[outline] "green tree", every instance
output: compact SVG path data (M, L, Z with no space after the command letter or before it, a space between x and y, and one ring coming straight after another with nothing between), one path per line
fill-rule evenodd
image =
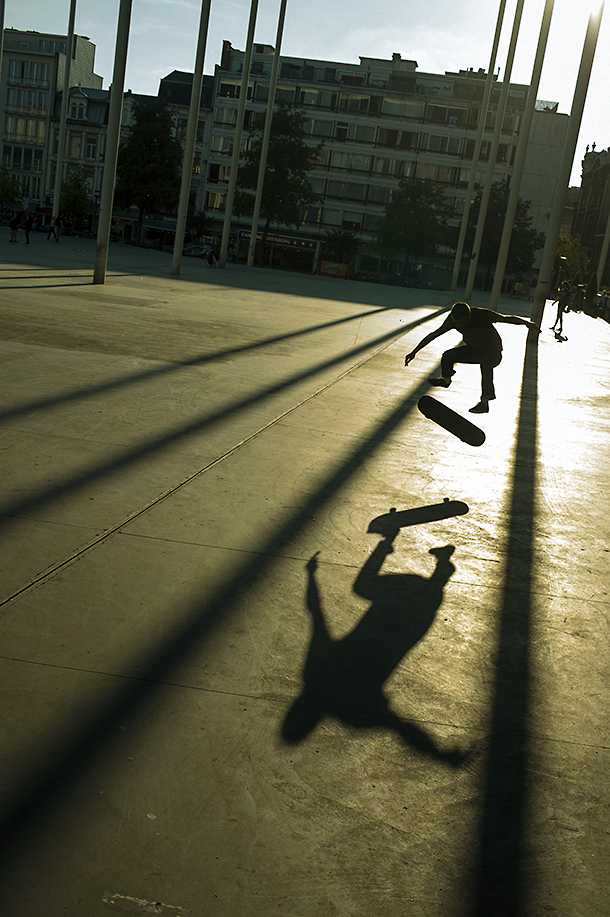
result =
M4 162L0 167L0 205L8 207L19 207L22 203L22 197L20 187L18 181L12 177L8 165Z
M139 212L136 228L136 243L140 244L143 217L156 213L175 213L179 200L181 179L182 149L180 142L176 139L172 113L163 100L154 98L137 100L134 106L134 125L128 137L121 145L118 156L115 200L119 207L137 206Z
M559 272L561 272L560 280L567 279L576 283L581 281L582 277L587 273L591 257L582 245L580 236L571 237L565 236L559 236L555 260L555 268L558 277L557 286L559 282Z
M530 270L534 263L535 253L544 246L545 238L544 233L537 232L531 225L532 219L529 214L530 202L518 197L510 246L505 270L510 273ZM508 184L504 180L492 183L479 256L479 262L485 267L486 275L491 274L496 265L504 224L510 191ZM482 192L478 191L471 208L469 220L469 228L466 238L466 246L472 249L480 208Z
M60 210L64 216L73 226L88 217L94 210L94 204L90 195L89 186L82 168L71 172L66 181L61 183L60 196Z
M322 243L322 248L324 256L343 263L348 263L354 259L358 253L360 242L357 232L348 230L338 229L325 232L327 237Z
M271 224L297 228L301 225L303 208L311 205L319 200L306 175L316 162L323 144L314 147L306 143L303 126L307 116L303 112L292 109L288 103L281 101L277 105L272 119L261 204L261 214L265 217L262 250ZM253 214L263 137L263 124L257 120L243 162L239 168L234 203L234 211L237 216Z
M191 236L192 240L202 240L204 235L212 229L213 222L204 211L200 210L188 214L186 224L187 230Z
M454 210L438 185L428 180L419 180L406 178L399 183L398 190L393 192L391 202L385 207L385 213L378 226L375 235L375 246L387 259L395 259L403 257L407 260L412 256L427 256L435 254L441 245L448 241L448 221Z

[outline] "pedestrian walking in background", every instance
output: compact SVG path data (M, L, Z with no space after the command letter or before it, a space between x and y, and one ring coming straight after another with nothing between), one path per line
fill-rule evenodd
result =
M22 228L24 229L26 244L30 244L29 242L29 238L33 225L33 221L32 216L28 212L24 212L22 222Z
M535 292L537 285L537 277L533 275L529 282L529 294L528 298L530 301L534 301Z
M10 242L18 242L17 236L20 223L19 217L16 215L10 220L10 225L11 233Z
M561 335L563 330L563 316L565 312L569 311L569 305L571 298L571 290L569 281L564 281L556 299L553 304L557 303L557 315L551 330Z

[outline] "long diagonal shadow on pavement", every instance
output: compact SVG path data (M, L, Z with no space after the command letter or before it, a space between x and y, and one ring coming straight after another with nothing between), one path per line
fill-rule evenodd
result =
M529 746L528 719L530 696L530 654L531 606L535 561L537 436L537 341L530 338L526 347L510 503L510 516L502 602L501 606L494 695L492 703L491 731L485 780L472 912L477 917L520 917L527 912L524 872L525 858L525 821L529 787L527 779Z
M429 320L428 316L407 325L403 325L361 345L302 371L249 397L209 415L202 417L169 432L140 444L112 460L105 460L99 464L60 482L30 494L26 498L5 505L1 508L0 527L10 525L14 518L44 505L110 473L128 466L159 448L177 443L227 417L251 407L280 392L321 372L368 351L375 353L375 348L381 349L417 326ZM218 461L218 456L212 464Z
M427 379L410 393L359 442L339 467L334 468L310 499L281 526L208 598L186 612L173 632L165 635L157 650L147 658L138 659L139 677L116 676L120 687L93 711L57 746L37 749L37 761L42 763L25 787L15 777L14 790L3 795L9 801L0 816L0 848L5 859L20 854L22 843L28 844L29 829L34 830L51 806L72 789L74 781L85 768L95 764L101 752L118 732L118 726L142 710L143 704L153 700L158 686L176 683L178 667L200 650L203 643L220 623L227 620L242 592L258 580L286 546L357 472L414 410L419 399L428 389Z
M182 371L186 368L200 366L267 347L315 332L375 315L385 311L392 311L392 307L375 309L362 312L329 322L318 324L250 343L205 354L201 354L188 359L121 377L86 388L77 389L55 396L28 402L0 411L0 423L29 413L77 401L131 385Z

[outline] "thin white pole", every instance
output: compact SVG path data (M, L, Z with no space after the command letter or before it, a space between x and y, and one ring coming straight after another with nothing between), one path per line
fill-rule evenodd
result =
M532 123L553 10L554 0L546 0L531 81L521 127L520 135L511 180L509 198L495 271L494 281L490 298L490 308L497 311L512 234L513 226L528 147Z
M3 55L4 33L5 5L5 0L0 0L0 78L1 80Z
M270 134L274 105L280 59L280 54L287 0L282 0L280 9L273 66L269 90L269 96L263 137L256 195L255 200L251 234L248 253L247 263L248 267L253 265L257 231L260 213Z
M76 5L76 0L71 0L69 16L69 23L66 47L66 56L59 130L53 204L52 209L52 217L57 218L59 211L65 149L67 114L69 97L71 63L74 38L74 29Z
M500 96L496 117L496 123L489 157L489 161L485 184L481 200L473 250L465 292L465 299L469 298L473 290L489 200L494 177L495 163L504 117L516 47L520 26L524 0L518 0L516 9Z
M505 10L506 0L501 0L493 43L480 113L480 117L472 160L472 165L466 197L465 204L455 256L454 267L450 290L455 290L458 282L461 263L475 183L478 163L491 92L494 80L495 65Z
M201 96L203 81L203 69L208 30L211 0L202 0L197 50L185 144L183 160L181 187L178 210L171 273L179 274L180 270L185 228L189 201L195 140L201 102Z
M601 288L602 284L604 270L610 244L610 210L609 212L604 237L601 250L597 268L597 282L598 290ZM608 183L607 180L601 204L602 206L608 190Z
M225 201L225 211L221 244L218 267L224 270L226 262L237 177L238 172L245 110L253 50L254 36L258 6L258 0L252 0L251 4L250 15L239 100L228 189Z
M549 221L532 312L532 319L537 325L541 323L551 280L565 203L586 97L604 7L603 2L598 13L590 16L582 54L564 146L561 165L557 179L555 196Z
M113 75L110 99L107 136L99 215L97 240L93 284L103 284L105 281L112 215L112 211L121 121L132 4L132 0L120 0Z

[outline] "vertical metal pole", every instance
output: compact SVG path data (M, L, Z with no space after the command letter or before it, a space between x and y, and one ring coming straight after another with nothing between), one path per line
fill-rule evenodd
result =
M192 168L196 133L201 103L204 61L208 30L211 0L202 0L200 23L194 75L193 79L187 130L183 160L181 188L177 218L171 274L180 274L181 261L190 192Z
M4 34L5 5L5 0L0 0L0 80L2 73L3 52Z
M65 150L67 114L70 83L70 75L74 35L76 0L71 0L69 18L69 23L66 47L66 57L58 139L58 147L52 211L52 217L56 218L59 212L61 188Z
M225 269L228 248L233 207L239 162L246 101L253 50L254 36L258 6L258 0L251 0L250 17L242 75L231 165L228 188L225 203L225 212L218 268Z
M485 185L482 196L469 271L464 298L469 298L473 290L484 227L494 174L495 163L507 100L516 46L519 32L524 0L517 0L517 4L507 59L497 111L497 118L489 158L489 162Z
M280 9L273 66L269 90L269 96L261 150L261 155L251 234L248 253L247 266L253 265L257 231L260 213L269 142L274 105L280 59L280 54L287 0L282 0Z
M456 250L453 274L450 289L455 290L458 282L461 262L475 182L478 163L482 142L490 96L494 80L495 65L505 10L506 0L501 0L497 21L496 28L480 112L480 121L478 127L472 161L472 167L465 202L465 206Z
M564 146L561 165L556 184L556 190L544 247L531 317L537 324L541 322L552 276L555 257L570 176L594 57L603 11L603 2L598 13L590 16L582 54Z
M113 81L111 89L106 147L100 204L95 262L93 280L93 284L103 284L105 280L112 215L112 210L121 121L127 54L129 37L132 0L120 0L113 75Z
M604 270L610 244L610 209L609 212L608 217L597 269L597 283L598 291L601 289ZM606 180L606 185L601 203L602 207L608 191L608 183Z
M530 136L532 122L554 5L554 0L546 0L531 81L521 127L520 134L511 181L509 198L496 265L494 281L490 298L490 308L497 310L504 277L504 273L511 241L514 219L518 203L519 193Z

